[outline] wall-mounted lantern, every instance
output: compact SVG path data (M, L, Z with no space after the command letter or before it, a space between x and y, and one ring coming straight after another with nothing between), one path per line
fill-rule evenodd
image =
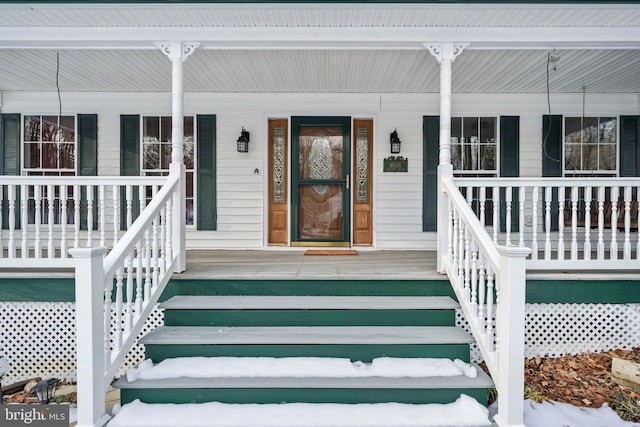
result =
M240 137L237 140L237 151L243 153L249 152L248 151L248 147L250 139L250 134L243 126Z
M399 138L397 133L397 129L395 129L390 135L390 147L391 153L395 154L400 153L401 141Z

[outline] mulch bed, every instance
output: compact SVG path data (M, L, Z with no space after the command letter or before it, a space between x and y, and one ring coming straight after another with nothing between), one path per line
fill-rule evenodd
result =
M569 403L577 406L590 407L599 407L604 403L608 403L618 393L623 393L640 401L640 390L633 390L613 382L611 378L612 356L640 362L640 346L629 350L618 350L602 353L586 353L553 358L539 357L525 360L525 384L548 399L553 401Z

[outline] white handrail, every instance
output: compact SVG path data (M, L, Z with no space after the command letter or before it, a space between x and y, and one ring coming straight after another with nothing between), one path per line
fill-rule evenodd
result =
M524 385L524 319L525 297L525 258L530 252L529 248L509 246L497 246L471 208L470 192L465 199L451 177L441 179L445 196L441 199L448 201L446 232L441 233L447 238L447 254L442 257L446 272L471 330L498 391L498 413L494 419L501 427L523 425L523 407L522 392Z
M182 217L172 214L175 193L179 191L180 175L174 174L167 177L163 185L106 257L107 248L77 248L70 251L76 262L76 303L78 320L77 339L79 344L77 366L78 394L78 426L95 427L104 425L108 420L105 411L104 399L109 385L138 336L178 263L178 254L174 250L173 235L174 221L183 221ZM111 336L112 324L115 324L115 333Z

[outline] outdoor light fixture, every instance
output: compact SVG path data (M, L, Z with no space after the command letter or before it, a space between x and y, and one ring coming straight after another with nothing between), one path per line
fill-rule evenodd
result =
M395 129L390 135L390 139L391 153L400 153L401 140L399 138L397 133L397 129Z
M33 390L36 393L37 399L41 404L48 404L50 400L55 396L56 386L60 380L56 378L51 378L47 380L40 381L34 385Z
M249 152L248 151L248 147L250 139L250 134L243 126L240 137L237 140L237 151L243 153Z
M3 376L8 372L10 367L8 362L5 358L0 356L0 404L4 403L3 402L2 384L1 384Z

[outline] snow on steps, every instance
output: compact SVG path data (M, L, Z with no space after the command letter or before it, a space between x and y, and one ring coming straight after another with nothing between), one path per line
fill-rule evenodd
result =
M445 404L422 404L418 405L394 403L364 404L320 404L298 403L276 404L226 404L215 402L196 404L146 404L137 400L121 407L109 423L108 427L152 427L174 426L193 427L197 426L218 427L362 427L374 427L485 426L491 425L488 416L488 409L473 399L462 394L456 402Z

